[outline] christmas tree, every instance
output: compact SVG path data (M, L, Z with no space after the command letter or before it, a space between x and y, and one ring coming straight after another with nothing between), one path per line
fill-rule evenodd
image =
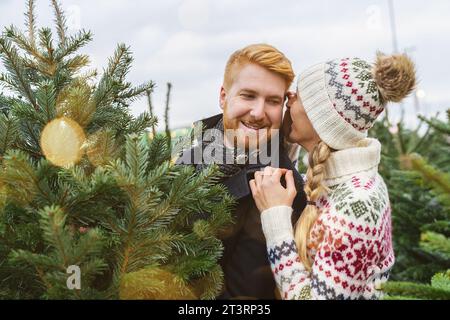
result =
M397 281L390 281L383 288L388 294L387 299L450 299L450 177L449 173L450 163L450 156L448 152L450 145L449 135L450 131L450 109L447 113L448 118L447 122L441 121L436 118L430 119L419 116L421 122L415 131L406 129L401 122L394 126L390 124L386 116L383 121L378 123L374 135L382 141L383 150L380 171L388 184L393 212L393 236L396 259L391 279ZM422 125L425 130L421 133Z
M441 206L443 211L443 215L447 215L447 220L435 220L422 226L420 238L419 249L415 248L415 252L420 253L425 259L425 265L431 267L433 271L443 269L443 272L436 273L431 279L431 285L427 285L413 282L388 282L384 289L389 295L389 299L403 298L412 299L439 299L446 300L450 299L450 237L449 239L450 223L448 217L450 210L450 176L449 174L436 169L430 165L419 155L413 153L410 158L413 174L419 184L431 188L430 193ZM418 271L422 271L422 265L417 270L410 267L405 271L411 272L411 277L416 279ZM419 277L424 277L422 272Z
M450 179L448 175L450 167L450 156L448 152L450 144L448 136L450 124L436 119L428 120L420 116L421 122L415 130L406 129L401 122L394 126L386 118L377 124L373 133L382 142L382 160L380 166L380 172L388 185L392 208L393 222L393 237L396 260L391 278L392 280L428 283L435 273L447 270L450 266L450 260L446 257L428 250L429 246L420 243L421 239L431 239L423 234L438 233L445 237L450 237L450 209L449 205L450 187Z
M148 82L136 87L126 80L133 61L129 47L120 44L99 79L96 70L89 70L89 56L77 52L92 39L92 33L83 30L74 35L69 35L63 10L57 0L50 1L55 14L56 40L51 28L37 28L33 0L28 0L25 33L13 26L6 28L0 39L0 56L6 71L0 75L0 83L3 89L0 95L0 299L212 299L221 289L223 278L218 261L222 252L222 245L218 238L219 233L231 223L230 210L234 202L222 185L217 184L220 174L215 166L196 174L191 166L173 166L170 133L158 134L154 131L156 120L149 112L133 118L129 110L130 103L142 96L150 96L154 83Z

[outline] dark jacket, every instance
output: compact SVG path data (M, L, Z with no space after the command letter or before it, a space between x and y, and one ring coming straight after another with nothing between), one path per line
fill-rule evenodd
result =
M237 206L232 214L236 222L230 231L222 239L224 246L224 254L220 261L224 273L225 283L223 293L216 298L221 299L252 298L263 299L275 299L275 284L267 254L266 243L262 230L260 214L254 202L248 181L252 179L254 172L266 166L259 164L250 164L243 167L239 172L228 178L223 182L230 194L234 196L237 201ZM282 141L283 137L280 137L279 166L293 171L297 189L297 194L293 206L294 212L292 218L293 224L298 219L306 204L306 198L303 188L303 180L284 150ZM209 118L202 120L205 129L213 128L224 115L220 114ZM176 164L191 164L193 149L189 149L182 154Z

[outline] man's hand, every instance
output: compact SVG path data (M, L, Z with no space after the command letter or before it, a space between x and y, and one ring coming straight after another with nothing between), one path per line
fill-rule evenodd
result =
M275 206L292 206L295 197L297 193L295 186L293 174L291 170L267 167L262 171L256 171L254 179L250 180L250 187L256 204L260 212ZM281 185L281 177L285 174L286 188Z

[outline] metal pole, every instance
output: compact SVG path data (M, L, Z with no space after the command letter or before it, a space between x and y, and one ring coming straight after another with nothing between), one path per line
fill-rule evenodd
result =
M398 55L399 51L398 42L397 38L396 21L395 16L395 12L393 0L388 0L389 15L390 17L391 30L393 49L393 53ZM403 121L405 113L404 107L404 103L400 103L401 115L400 121Z
M389 11L391 28L392 39L393 47L393 51L394 53L398 53L399 51L398 47L397 32L396 28L395 11L394 7L393 0L388 0Z

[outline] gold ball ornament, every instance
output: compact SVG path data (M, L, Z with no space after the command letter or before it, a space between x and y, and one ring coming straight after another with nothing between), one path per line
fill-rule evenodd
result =
M55 165L62 167L69 167L79 162L83 155L84 149L84 145L86 138L85 134L81 126L75 121L66 117L62 117L53 120L47 124L41 134L41 139L40 141L42 150L46 158Z
M194 300L198 299L192 289L181 281L173 274L162 267L148 267L138 271L125 274L120 283L119 296L121 300Z

